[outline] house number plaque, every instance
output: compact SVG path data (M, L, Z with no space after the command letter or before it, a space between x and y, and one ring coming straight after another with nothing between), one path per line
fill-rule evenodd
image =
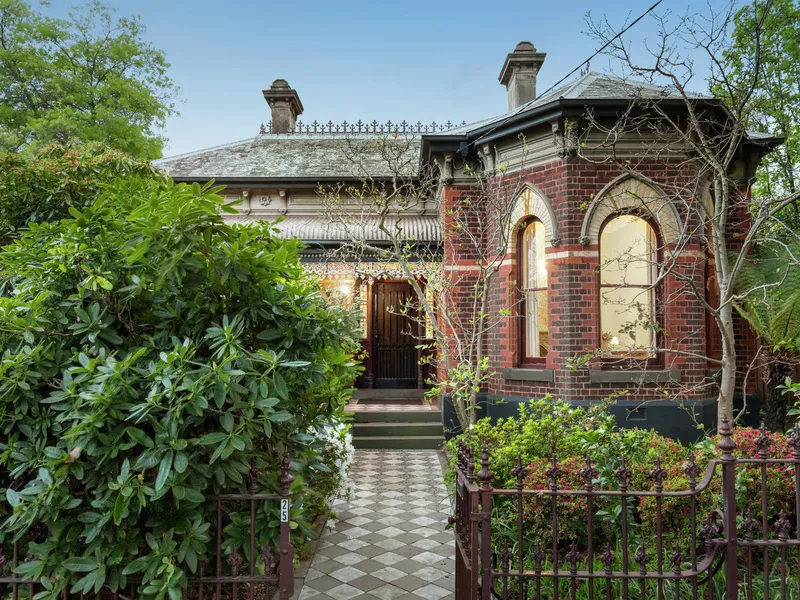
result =
M281 522L289 522L289 499L281 499L281 505L280 516Z

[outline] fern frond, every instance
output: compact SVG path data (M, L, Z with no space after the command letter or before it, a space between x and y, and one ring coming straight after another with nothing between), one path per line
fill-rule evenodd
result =
M778 284L772 291L782 298L787 298L800 290L800 264L796 261L800 261L800 245L794 244L787 246L775 243L771 243L760 246L756 255L752 261L764 277L765 284Z
M753 299L745 299L744 302L733 304L741 316L749 323L751 327L758 336L765 338L770 335L769 318L769 307L764 301Z
M790 341L800 337L800 291L797 291L786 298L780 303L780 307L772 320L769 328L770 336L769 343L774 346L784 342Z
M747 297L755 290L762 287L765 283L765 279L764 274L760 268L751 259L743 262L741 269L737 278L734 283L734 290L737 295ZM732 263L736 261L737 255L732 253L730 259Z

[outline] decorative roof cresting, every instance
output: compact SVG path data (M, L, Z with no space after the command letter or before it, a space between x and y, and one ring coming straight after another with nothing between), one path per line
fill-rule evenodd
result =
M399 123L388 121L382 124L375 120L368 122L360 120L354 123L350 123L345 120L341 123L335 123L329 120L326 124L315 121L309 124L297 121L293 129L288 131L275 131L272 121L260 125L259 135L268 135L276 133L291 134L357 134L380 135L441 133L459 127L465 126L466 122L457 123L447 122L443 124L434 122L425 124L419 121L415 123L410 123L405 120Z

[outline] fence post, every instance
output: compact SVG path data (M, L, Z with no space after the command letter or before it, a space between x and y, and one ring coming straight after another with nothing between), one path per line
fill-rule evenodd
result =
M482 450L481 468L476 475L480 483L481 501L481 557L480 561L481 571L481 599L486 600L491 600L491 572L492 568L491 559L491 525L492 489L491 482L494 476L489 467L489 461L488 448L484 442Z
M733 440L727 418L722 417L720 430L720 437L717 446L722 453L721 461L722 465L723 524L726 543L725 564L726 586L726 600L736 600L738 596L738 558L739 550L737 524L736 489L735 483L736 475L736 459L732 454L737 445Z
M290 460L288 454L285 453L280 478L280 493L281 497L280 518L280 546L279 579L280 596L281 600L288 600L294 593L294 548L290 540L290 520L291 496L290 487L294 479L290 471Z

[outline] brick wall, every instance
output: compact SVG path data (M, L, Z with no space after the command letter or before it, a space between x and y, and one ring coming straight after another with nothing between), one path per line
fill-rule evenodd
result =
M502 318L486 337L487 349L495 373L486 391L493 396L540 397L548 393L567 400L598 400L616 391L625 390L629 400L681 399L701 400L715 397L716 391L707 385L708 362L702 356L706 355L707 321L704 308L687 290L687 284L676 277L669 277L660 291L661 298L662 347L688 354L665 353L658 366L647 369L681 371L680 385L591 383L590 370L610 368L594 358L589 369L571 370L566 367L570 358L591 352L600 346L599 247L581 244L581 230L586 213L586 205L607 185L624 173L612 165L592 164L577 158L564 158L504 176L504 190L525 183L531 183L550 201L557 223L560 243L547 249L549 285L549 352L542 368L554 370L554 382L542 383L506 378L504 369L518 367L519 317ZM516 311L517 296L517 254L513 251L507 254L491 286L490 309L493 315L505 308ZM644 173L660 183L664 189L676 189L692 181L694 174L686 163L665 164L660 162L639 166ZM675 269L701 290L705 288L705 249L699 240L684 247ZM472 252L466 252L457 235L445 236L444 253L446 265L464 270L476 259ZM738 322L740 365L746 365L754 352L752 335L748 335L746 323ZM466 193L455 185L444 189L445 210ZM451 310L465 310L472 298L466 285ZM487 228L486 235L491 238L492 215L481 214L475 222Z

